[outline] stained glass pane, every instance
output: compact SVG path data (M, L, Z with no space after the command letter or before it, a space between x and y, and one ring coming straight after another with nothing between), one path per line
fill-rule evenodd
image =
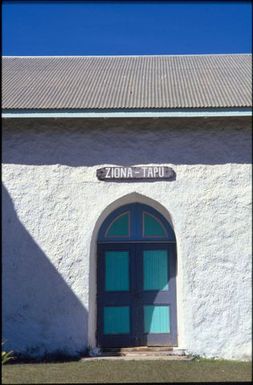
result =
M113 221L109 228L107 232L107 237L112 237L129 236L129 214L127 213L121 215Z
M157 290L164 291L168 290L168 256L166 250L145 250L143 257L144 281L144 290Z
M144 306L144 332L147 333L169 333L170 331L170 323L169 306L158 306L146 305L148 306Z
M129 253L126 251L107 251L105 254L105 291L129 291Z
M128 334L130 331L130 319L129 308L128 306L118 307L114 307L110 306L112 307L104 307L104 334Z
M146 213L144 213L144 236L159 237L165 237L166 235L165 231L161 223L154 217Z

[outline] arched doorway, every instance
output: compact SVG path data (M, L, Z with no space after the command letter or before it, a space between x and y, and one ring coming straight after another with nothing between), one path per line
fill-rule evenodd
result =
M147 205L136 203L120 206L106 218L101 227L98 236L97 285L97 345L103 347L160 346L177 346L176 290L176 239L172 228L166 219L156 210Z

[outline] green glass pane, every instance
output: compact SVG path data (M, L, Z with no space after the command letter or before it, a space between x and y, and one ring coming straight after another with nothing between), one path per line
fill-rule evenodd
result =
M144 281L144 290L155 290L164 291L168 290L168 257L167 250L145 250L143 257Z
M125 306L121 307L104 307L104 334L128 334L130 331L130 319L129 308L128 306Z
M129 236L129 217L128 213L124 213L126 214L121 215L113 221L109 228L107 232L107 237L112 237Z
M107 251L105 254L105 291L129 291L129 253L126 251Z
M145 213L144 216L144 236L159 237L165 237L166 235L165 231L163 227L159 221L154 217L150 215Z
M169 333L170 331L170 323L169 306L155 306L147 305L149 306L144 306L144 332L147 333Z

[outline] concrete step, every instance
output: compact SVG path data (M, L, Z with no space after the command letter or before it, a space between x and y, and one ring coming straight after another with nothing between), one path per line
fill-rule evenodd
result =
M103 352L115 352L119 353L119 352L123 353L142 352L154 352L167 351L171 351L174 349L171 347L161 346L153 346L155 347L147 346L137 346L139 347L120 348L105 348L104 347Z
M148 355L138 354L134 355L124 355L114 356L110 355L106 356L102 355L93 357L85 357L80 360L85 362L89 361L112 360L131 360L135 361L140 360L149 360L151 361L156 360L160 361L164 360L173 361L192 361L194 358L190 356L166 355Z
M180 357L185 356L185 352L184 349L181 349L169 347L154 347L140 346L142 347L122 348L111 348L103 349L100 356L107 357L117 356L132 357L153 357L172 356L176 357L176 356Z

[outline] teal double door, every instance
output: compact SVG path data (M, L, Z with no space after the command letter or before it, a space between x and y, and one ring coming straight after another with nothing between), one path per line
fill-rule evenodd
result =
M147 346L177 346L176 286L176 254L175 243L151 243L133 242L131 243L108 243L98 245L97 294L97 342L99 347L120 347Z

